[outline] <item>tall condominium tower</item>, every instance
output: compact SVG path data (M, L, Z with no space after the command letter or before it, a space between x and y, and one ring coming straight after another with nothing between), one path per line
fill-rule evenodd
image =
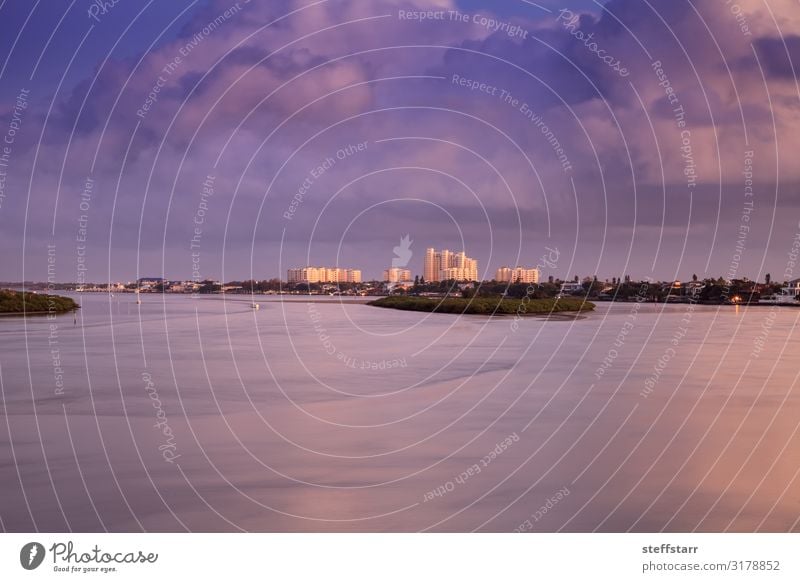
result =
M446 249L437 252L433 247L426 250L424 269L424 277L426 281L436 282L444 280L475 281L478 279L478 267L477 260L467 257L464 251L456 253Z

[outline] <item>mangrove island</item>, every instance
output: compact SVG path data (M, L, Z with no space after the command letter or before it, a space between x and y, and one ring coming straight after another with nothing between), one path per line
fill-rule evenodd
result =
M412 311L461 314L498 315L545 315L553 313L592 311L595 307L594 304L579 298L558 298L522 299L502 297L476 297L470 298L456 297L436 298L395 295L368 302L372 306Z
M0 315L16 314L21 315L38 315L67 313L80 307L72 298L60 296L0 289Z

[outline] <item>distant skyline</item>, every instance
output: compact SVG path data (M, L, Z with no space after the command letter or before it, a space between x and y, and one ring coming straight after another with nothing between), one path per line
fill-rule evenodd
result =
M284 278L287 268L310 264L355 266L371 279L390 266L399 240L408 233L412 241L409 269L421 275L425 247L463 249L479 262L479 276L490 279L499 265L535 266L547 247L560 250L557 264L541 273L565 279L590 274L664 280L726 276L783 280L800 230L800 168L795 161L799 99L793 72L800 64L800 14L791 0L737 0L734 6L714 0L488 2L484 0L332 0L320 3L175 0L167 3L120 2L92 18L88 3L4 3L0 9L0 80L0 216L0 281L46 280L49 266L59 281L113 281L160 275L189 280L195 270L212 279ZM608 64L617 59L630 74L622 75ZM426 11L441 12L442 18L413 17ZM54 245L55 264L48 264L48 245Z

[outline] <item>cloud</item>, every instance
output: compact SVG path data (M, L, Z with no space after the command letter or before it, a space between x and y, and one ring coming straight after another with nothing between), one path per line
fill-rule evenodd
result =
M637 229L642 216L654 224L686 217L665 209L683 203L692 191L687 179L686 132L699 185L693 203L697 227L713 234L720 204L741 206L744 151L754 150L756 180L762 192L780 183L779 204L797 204L792 184L800 180L793 154L799 146L796 90L791 65L798 56L800 21L789 8L740 0L738 13L709 0L690 3L613 0L598 12L580 14L572 30L554 13L531 9L498 16L490 9L467 13L468 22L450 19L421 22L398 18L398 10L457 10L453 2L307 2L231 3L216 0L195 11L180 31L146 54L112 58L64 94L58 95L39 150L30 236L47 240L53 190L63 191L57 232L68 238L74 229L74 199L99 152L94 172L100 194L92 207L99 252L140 244L160 246L165 228L171 251L180 256L197 202L198 185L208 173L217 172L220 191L205 239L219 245L227 236L245 251L266 223L273 241L286 225L279 217L312 168L350 143L369 142L367 153L349 157L314 183L304 211L313 217L338 189L344 188L325 227L326 238L334 241L358 210L394 197L415 196L454 210L474 202L477 214L458 211L475 226L484 206L504 216L491 226L510 241L518 226L504 221L517 211L543 227L525 233L539 244L555 233L584 229L587 244L597 248L605 231L600 222L575 221L576 209L615 228ZM426 232L415 233L403 212L383 215L380 228L364 230L396 238L408 232L421 244L434 243L447 221L420 221ZM514 37L474 22L475 15L518 26L528 34ZM493 92L469 89L453 82L453 74L496 88ZM302 241L311 225L302 218L293 224L290 238ZM17 155L31 159L35 141L23 140ZM472 246L486 244L487 231L471 229ZM41 105L30 112L31 128L45 121ZM367 174L397 166L431 168L424 170ZM631 74L623 77L600 54L619 61ZM5 232L9 239L20 235L19 222Z

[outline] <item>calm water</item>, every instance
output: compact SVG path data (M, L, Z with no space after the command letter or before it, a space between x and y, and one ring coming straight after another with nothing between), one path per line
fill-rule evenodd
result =
M585 319L559 320L464 317L383 310L340 299L264 301L256 312L247 299L144 296L139 307L132 295L81 297L83 307L77 318L0 318L0 374L4 417L0 429L0 519L5 530L88 531L236 531L456 531L797 530L800 513L800 410L797 387L800 309L604 304Z

